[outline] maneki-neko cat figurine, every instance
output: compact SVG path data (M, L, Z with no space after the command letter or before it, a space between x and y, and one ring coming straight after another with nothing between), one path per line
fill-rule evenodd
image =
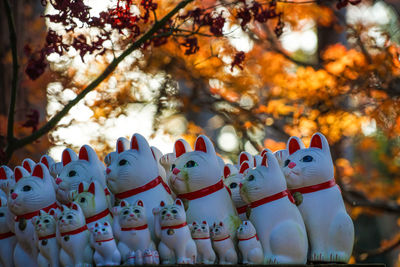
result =
M320 133L316 133L312 136L309 148L306 148L300 139L296 137L292 137L288 140L287 147L289 155L285 161L283 169L286 179L288 187L293 195L301 195L298 207L304 220L307 230L310 246L309 260L315 262L332 262L347 263L351 256L354 240L354 226L352 220L346 211L340 189L335 182L333 164L327 139Z

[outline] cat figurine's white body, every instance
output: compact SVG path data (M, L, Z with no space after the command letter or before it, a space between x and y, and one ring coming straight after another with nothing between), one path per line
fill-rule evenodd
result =
M206 221L204 221L200 224L197 222L193 222L191 227L191 231L192 239L195 241L197 249L197 259L196 263L199 264L214 264L216 260L216 255L212 247L211 239L209 229L209 227Z
M182 201L180 199L176 199L175 204L167 205L163 202L160 203L160 207L153 209L155 224L155 233L158 238L160 238L160 242L158 248L159 253L162 264L195 264L197 255L196 245L191 236L190 230L186 222L186 216Z
M93 261L93 251L90 244L90 233L86 224L84 215L79 205L73 202L70 209L64 206L62 212L58 218L57 224L60 237L61 250L60 251L60 261L63 266L89 265L91 265Z
M16 183L10 190L10 193L8 199L8 207L15 217L14 230L17 240L17 244L14 251L14 262L16 267L36 266L36 261L38 254L38 250L35 244L34 235L34 227L31 221L32 217L39 215L39 211L43 210L47 212L52 208L57 208L55 191L52 182L52 178L47 168L44 164L40 163L33 167L32 174L23 168L19 166L15 168L14 174Z
M257 235L256 231L254 227L250 221L243 221L239 227L237 231L238 242L238 246L242 256L242 264L262 264L264 259L262 247Z
M296 137L291 137L288 142L287 149L289 153L283 168L288 186L293 194L302 194L302 201L298 207L303 217L307 230L310 246L309 260L319 262L334 262L347 263L351 257L354 240L354 226L352 221L345 208L339 187L335 184L333 164L328 143L325 137L321 133L317 133L312 136L309 148L305 148L301 140Z
M227 228L224 226L223 222L219 222L218 224L214 223L211 232L212 244L215 251L218 257L218 264L238 264L238 258L232 239L230 238L230 234Z
M229 189L232 200L234 204L239 217L242 221L247 220L247 214L248 204L241 198L240 194L239 185L242 181L243 177L243 172L236 169L236 167L231 164L226 164L224 168L224 178L225 176L224 182L225 186Z
M146 213L143 202L139 199L135 204L131 205L127 202L123 200L118 208L115 208L114 214L118 217L120 232L118 247L121 253L123 263L126 262L128 258L132 251L136 252L138 249L142 252L147 249L154 251L156 248L154 242L152 241L150 232L148 227Z
M92 236L92 246L95 250L93 257L96 266L107 266L120 265L121 261L121 255L117 247L116 242L114 238L112 228L109 222L105 221L107 222L101 223L95 223L94 227L90 229Z
M16 238L14 234L10 229L9 220L11 215L7 207L7 201L5 197L0 197L0 254L0 266L7 267L13 267L14 265L13 254L16 243Z
M228 191L225 187L223 181L223 171L218 160L212 143L206 136L200 135L195 142L195 151L187 152L184 145L178 140L175 144L176 159L174 163L174 167L170 175L169 181L172 189L177 195L177 197L183 199L187 208L186 212L188 223L205 220L210 224L216 221L223 221L226 226L229 230L231 237L235 237L237 228L241 223Z
M55 267L60 266L59 257L59 251L60 247L56 237L56 232L57 224L55 219L56 213L54 209L51 209L49 213L43 212L45 211L40 211L40 215L33 218L32 222L35 228L35 234L36 244L39 251L38 260L39 266L42 261L41 257L45 258L44 262L46 266Z
M241 191L242 198L250 204L251 210L250 220L255 227L263 248L264 260L264 264L305 264L307 260L308 243L307 236L303 220L297 208L293 203L290 195L287 190L286 182L277 160L272 153L266 152L263 157L261 165L247 171L243 182L241 186Z
M159 205L160 201L167 203L173 203L169 188L159 173L158 164L149 145L144 137L139 134L134 134L131 140L131 149L126 150L122 141L118 138L117 145L118 158L114 159L106 170L107 174L107 183L111 192L115 195L115 199L124 200L132 204L141 199L146 207L146 217L153 240L156 240L154 236L154 219L151 210ZM118 227L114 227L114 233L119 237L121 233L117 233ZM117 221L114 225L117 225Z

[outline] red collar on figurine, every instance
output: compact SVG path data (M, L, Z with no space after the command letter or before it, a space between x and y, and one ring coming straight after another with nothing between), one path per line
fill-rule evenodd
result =
M326 182L314 185L303 187L289 190L293 194L297 192L304 194L310 193L326 189L333 187L336 185L335 180L333 177L332 179Z
M197 237L199 238L192 237L193 240L203 240L210 239L210 236L206 236L208 237Z
M215 240L217 239L212 240L215 242L224 241L222 240L226 240L231 237L230 236L229 234L227 237L220 239Z
M170 194L171 194L171 191L167 184L164 181L161 176L158 176L158 177L146 184L140 187L129 190L121 193L115 194L115 197L119 199L124 199L132 196L149 190L153 188L154 188L160 184L162 184L166 191Z
M55 202L49 206L33 212L28 213L21 215L15 216L15 221L17 222L22 218L28 220L36 216L39 216L40 214L40 210L42 210L46 212L50 212L48 211L52 208L57 209L58 207L57 203Z
M97 243L98 243L106 242L111 241L115 239L112 237L108 239L95 241Z
M248 238L244 238L242 239L238 238L239 241L244 241L249 240L255 237L258 241L259 239L257 235L256 233L255 235Z
M161 230L170 229L178 229L183 227L187 225L187 222L184 222L184 223L176 225L169 226L165 226L161 227Z
M41 240L47 239L54 238L56 237L56 236L55 232L54 234L49 235L41 237L38 237L39 242Z
M221 180L215 184L196 191L178 195L177 198L188 200L192 200L200 198L211 194L220 190L224 188L224 184L222 180Z
M86 218L86 223L88 224L101 219L105 217L109 214L110 214L110 212L108 208L105 209L105 210L95 215L88 218Z
M9 237L14 236L14 233L10 231L10 232L0 234L0 240L5 239Z
M246 206L238 207L236 209L239 215L240 214L246 213L248 205L244 205Z
M138 230L143 230L148 228L148 226L149 225L145 224L144 225L136 227L131 227L125 228L121 227L121 231L125 231Z
M261 199L253 202L250 205L251 208L255 208L264 204L280 199L284 197L288 196L289 200L293 203L294 203L294 200L290 192L287 189L283 191L267 197Z
M87 225L85 225L77 229L67 232L62 233L62 232L60 233L61 237L68 235L73 235L78 234L86 230L88 230Z

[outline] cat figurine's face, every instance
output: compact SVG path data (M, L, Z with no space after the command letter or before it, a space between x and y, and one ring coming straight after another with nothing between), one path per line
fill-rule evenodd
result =
M243 221L241 225L238 227L237 232L237 237L240 239L247 239L252 237L256 235L256 230L253 224L249 221Z
M51 209L49 213L47 213L41 210L39 216L35 216L32 220L32 224L34 225L35 229L36 232L39 237L51 235L56 233L56 226L57 224L55 219L56 213L54 209Z
M210 233L212 240L220 240L230 236L230 235L227 229L223 223L224 222L220 222L218 223L214 223L210 231Z
M17 215L21 215L39 210L49 206L56 201L54 188L52 182L52 178L47 168L44 164L40 163L35 165L31 175L27 171L20 167L16 167L14 175L15 176L16 184L10 189L10 193L8 197L8 206L13 214Z
M9 232L8 217L10 215L7 207L7 199L3 197L0 197L0 233L4 233Z
M144 206L143 201L139 200L133 205L131 205L127 202L123 200L120 204L119 211L118 213L120 226L128 228L129 227L136 227L141 226L147 224L147 222L145 210Z
M243 172L247 169L243 169L237 170L236 167L231 164L226 164L224 168L224 183L229 189L231 193L231 197L236 207L239 207L244 205L245 203L242 199L240 195L239 185L240 185L243 180Z
M296 137L291 137L288 141L287 148L289 155L285 161L283 169L289 190L301 187L313 185L325 182L333 178L334 178L334 170L328 142L323 134L317 133L312 136L309 148L305 148L301 140Z
M61 214L58 217L57 222L60 232L66 232L74 230L79 228L85 225L86 223L84 215L80 207L77 203L73 202L71 208L71 209L63 205Z
M112 228L109 222L105 221L107 222L101 223L96 223L94 227L90 229L91 232L95 241L101 241L108 240L113 238L113 233Z
M222 178L222 169L216 155L213 144L211 142L206 136L200 135L197 139L195 145L195 150L191 152L186 152L184 145L175 145L176 160L172 166L172 171L169 178L170 185L174 192L178 194L182 194L195 191L217 183Z
M198 222L194 221L192 224L191 229L191 234L193 238L209 238L210 236L210 232L209 227L206 221L203 221L200 225Z
M93 216L107 208L107 199L103 189L97 181L92 181L89 186L87 183L79 183L78 190L70 191L70 196L71 200L79 204L86 218Z
M252 202L271 195L278 193L287 189L286 184L285 178L281 170L278 162L275 156L270 152L265 152L261 164L255 168L248 170L245 174L245 176L241 186L240 192L242 199L248 203Z
M168 205L164 205L166 204L162 201L160 204L161 207L160 212L160 219L161 217L160 223L162 227L171 226L184 223L186 222L186 215L182 201L180 199L176 199L174 204Z
M129 150L125 150L123 143L119 138L117 142L117 148L118 156L114 159L106 170L107 176L107 184L110 190L115 194L119 193L142 186L159 176L158 165L147 141L141 134L134 134L131 140L131 147Z

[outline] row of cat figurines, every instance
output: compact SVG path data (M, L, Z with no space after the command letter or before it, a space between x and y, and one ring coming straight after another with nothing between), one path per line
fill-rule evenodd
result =
M238 212L243 219L248 218L254 226L260 239L263 251L263 263L304 263L308 261L335 262L347 262L351 254L354 238L354 229L353 224L345 209L340 191L333 178L333 166L327 140L322 134L316 133L311 139L310 145L307 149L298 137L291 137L288 141L286 149L273 154L268 149L253 157L246 153L241 153L237 167L239 171L232 165L224 166L222 160L216 155L212 142L205 136L198 136L193 152L189 144L181 139L175 142L173 153L162 155L155 147L150 147L145 138L139 134L134 134L130 142L124 138L117 139L116 151L109 154L105 159L106 167L101 163L93 149L86 145L81 148L78 155L68 148L63 151L61 162L57 163L47 155L43 156L38 164L28 159L12 171L6 166L0 167L0 184L8 198L8 210L16 217L10 226L16 236L18 241L13 253L15 266L22 266L37 258L37 249L34 243L34 227L27 222L42 209L46 211L58 204L70 204L73 199L83 210L86 220L91 221L110 217L109 210L121 200L133 204L140 199L146 205L146 216L152 240L159 244L159 238L156 236L153 209L161 203L172 204L176 197L182 200L185 208L188 223L205 221L210 224L221 222L229 233L232 240L236 241L236 230L241 223ZM298 207L292 203L291 192L295 197ZM96 192L89 201L91 192ZM90 187L91 183L100 185ZM86 197L78 197L86 193Z

